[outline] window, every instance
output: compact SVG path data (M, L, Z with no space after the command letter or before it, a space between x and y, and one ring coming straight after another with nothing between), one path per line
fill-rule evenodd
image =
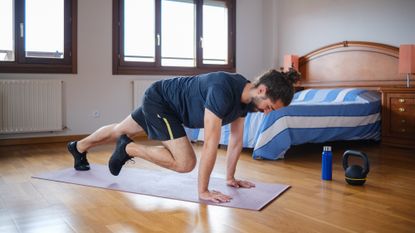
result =
M0 72L4 73L8 72L13 73L76 73L76 18L77 0L0 0L0 42Z
M224 2L213 0L205 0L205 4L203 6L203 38L203 64L228 64L228 57L227 53L228 49L228 26L227 28L228 15L226 10L226 6Z
M154 0L143 0L139 1L131 0L125 0L124 9L125 18L130 19L124 22L124 57L125 61L138 62L155 62L155 42L154 38L155 32L155 7ZM135 42L140 41L140 44Z
M195 5L192 0L175 1L171 0L162 0L161 3L161 66L180 67L194 67L196 63L195 40L196 29L195 24Z
M113 0L113 74L195 74L219 70L235 72L235 0Z
M13 6L13 0L0 0L0 36L0 50L0 61L14 61L15 57L14 44L13 21L14 23L13 15L14 17L13 11L14 7Z

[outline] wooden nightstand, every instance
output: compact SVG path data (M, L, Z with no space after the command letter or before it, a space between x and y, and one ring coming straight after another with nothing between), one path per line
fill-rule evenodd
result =
M382 94L382 143L388 145L396 146L415 149L415 88L407 88L404 87L400 88L381 88L380 90Z

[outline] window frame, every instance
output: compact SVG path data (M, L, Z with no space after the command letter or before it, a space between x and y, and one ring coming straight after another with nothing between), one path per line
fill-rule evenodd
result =
M73 73L77 73L77 0L64 0L64 59L25 57L25 38L26 34L25 9L25 0L14 0L14 26L15 30L14 32L15 42L14 46L15 52L15 61L0 61L0 73ZM24 23L23 33L24 37L20 37L20 22Z
M113 64L112 71L114 75L121 74L125 74L170 75L192 75L216 71L220 71L235 72L236 26L236 0L219 0L227 3L228 11L228 64L224 65L210 64L203 64L203 50L199 41L202 36L203 24L203 0L194 0L196 7L196 35L195 39L196 46L195 50L196 56L196 67L181 67L161 66L161 46L155 45L155 63L124 61L124 21L123 23L124 15L124 0L113 0L113 46L112 50L113 58L112 57ZM161 34L161 0L156 0L155 3L155 34Z

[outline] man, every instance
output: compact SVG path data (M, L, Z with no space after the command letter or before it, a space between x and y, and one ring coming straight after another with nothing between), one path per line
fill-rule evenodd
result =
M227 153L227 185L237 188L251 188L256 186L252 182L235 179L234 175L242 147L244 118L248 112L257 111L267 113L285 106L289 105L293 97L293 84L298 74L293 70L287 73L271 70L258 78L255 82L251 83L241 75L222 72L217 72L188 77L181 77L158 81L148 88L143 99L143 105L119 123L104 126L82 140L68 143L68 149L75 159L74 169L79 170L89 170L89 164L85 153L91 148L99 145L117 142L116 147L109 161L110 172L114 175L118 175L125 162L134 157L142 158L163 167L179 172L189 172L193 170L196 164L196 156L191 144L185 133L183 126L191 128L204 128L204 141L198 175L198 190L200 199L216 202L227 202L231 200L230 196L208 189L210 175L215 164L222 125L231 123L231 133ZM144 130L150 139L162 141L163 147L157 146L149 146L135 143L130 139Z

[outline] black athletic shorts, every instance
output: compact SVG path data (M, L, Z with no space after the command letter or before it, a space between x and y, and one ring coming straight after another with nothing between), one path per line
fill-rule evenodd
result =
M149 139L158 140L163 141L170 140L182 137L186 135L183 125L174 112L167 104L160 93L160 86L158 82L156 82L149 87L146 91L143 100L142 106L138 108L131 113L132 118L144 129L147 134Z

